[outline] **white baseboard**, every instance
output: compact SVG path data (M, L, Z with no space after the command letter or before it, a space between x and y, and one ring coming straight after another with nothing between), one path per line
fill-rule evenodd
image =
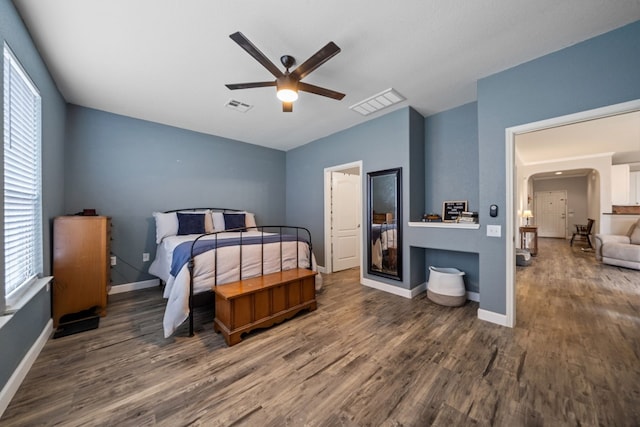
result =
M415 295L412 295L412 290L402 288L373 280L366 278L362 278L361 284L369 287L406 298L410 299Z
M50 319L35 342L33 344L16 369L6 384L0 392L0 417L2 416L27 374L53 332L53 320Z
M482 309L478 309L478 319L482 320L497 324L503 326L508 326L507 317L506 315L493 312Z
M317 265L317 271L320 273L325 274L326 272L326 270L324 266Z
M412 289L411 290L411 298L413 298L424 292L426 292L427 288L427 282L425 282L416 287Z
M109 295L117 294L127 292L149 288L159 286L159 279L152 279L149 280L118 285L111 286L111 288L109 291Z
M411 299L419 295L427 290L427 282L420 284L420 285L409 290L366 278L362 278L361 284L370 287L396 295ZM479 293L475 292L467 291L466 294L467 299L472 301L479 302Z

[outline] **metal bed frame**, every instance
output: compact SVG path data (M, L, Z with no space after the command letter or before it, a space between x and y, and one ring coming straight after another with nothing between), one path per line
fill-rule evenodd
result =
M312 252L311 233L307 228L295 226L277 225L267 225L262 226L240 228L201 234L191 243L190 257L188 263L188 268L190 276L189 293L189 337L194 336L194 316L193 312L194 304L194 274L195 262L194 247L199 240L207 236L215 236L215 240L216 251L214 255L214 265L215 269L214 280L214 287L218 286L217 281L218 277L217 258L218 235L229 232L240 232L239 269L240 275L239 280L242 280L242 261L243 233L248 230L261 231L261 275L264 275L264 237L265 233L275 233L269 230L276 230L280 238L278 242L280 246L280 271L283 271L283 254L282 241L283 231L291 232L295 229L296 242L305 241L308 243L309 258L309 264L308 268L312 270ZM197 211L210 210L215 212L232 213L245 212L237 209L217 208L188 208L167 211L164 213ZM296 243L296 268L300 268L299 261L299 245Z

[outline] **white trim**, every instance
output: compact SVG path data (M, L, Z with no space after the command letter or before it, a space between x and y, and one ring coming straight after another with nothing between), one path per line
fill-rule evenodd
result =
M0 392L0 417L2 416L18 389L51 335L53 331L53 320L49 319L43 330L38 338L33 344L8 381Z
M549 160L529 162L522 162L522 166L530 166L561 162L577 161L581 160L597 158L604 157L611 157L616 153L612 152L604 152L600 153L587 155L569 157L561 158L554 158L553 160ZM561 178L561 176L554 176L549 178L555 179Z
M324 246L325 272L330 273L333 271L331 251L331 190L331 172L336 171L340 171L357 167L359 168L360 183L360 192L362 195L363 164L362 160L353 162L324 168ZM360 268L361 280L363 277L363 241L362 234L363 227L360 227L360 232L359 236L360 244ZM361 196L361 203L360 216L362 216L364 201Z
M513 128L505 129L506 136L505 143L505 155L506 159L505 174L506 180L505 184L506 192L506 220L505 234L506 250L506 268L505 277L506 287L505 292L506 308L505 306L506 315L503 323L487 319L483 319L510 327L515 327L516 321L515 277L515 255L516 235L515 235L517 215L517 206L514 194L516 169L514 160L515 146L515 133L511 133ZM480 310L478 312L478 317L482 319ZM492 313L482 310L483 313Z
M496 316L504 316L505 326L514 327L516 322L515 271L514 253L515 249L515 222L517 218L517 207L515 201L514 187L515 179L515 135L601 118L640 110L640 100L631 101L544 120L507 128L505 130L506 198L506 234L505 238L506 252L506 272L505 276L506 298L506 316L484 311L485 315L492 318ZM480 310L477 317L482 318ZM488 319L482 319L492 321Z
M509 326L507 316L505 315L489 311L482 309L478 309L477 316L478 314L478 319L486 321L503 326Z
M466 292L467 300L468 300L480 303L480 294L476 292L468 291Z
M34 282L29 285L15 298L11 298L6 301L5 314L8 315L15 313L23 307L46 286L50 284L53 278L52 276L47 276L45 277L36 279Z
M361 278L361 284L365 286L369 287L389 293L395 295L410 299L414 297L412 290L402 288L377 281L366 278ZM418 286L418 288L423 287L422 292L426 287L426 283Z
M326 268L323 266L321 266L317 265L317 271L320 273L325 274L326 272Z
M419 295L427 290L427 282L425 282L416 287L415 287L410 290L411 292L411 297L409 298L413 298Z
M411 299L421 294L427 290L428 283L426 282L419 285L409 290L366 278L361 280L362 285L389 293L406 298ZM480 293L468 291L467 290L466 295L467 300L479 302Z
M436 222L408 222L408 226L411 227L436 228L466 229L479 229L481 224L473 223L458 223Z
M159 287L159 279L153 279L149 280L129 283L125 284L111 286L108 294L111 295L133 291L138 290L155 287Z

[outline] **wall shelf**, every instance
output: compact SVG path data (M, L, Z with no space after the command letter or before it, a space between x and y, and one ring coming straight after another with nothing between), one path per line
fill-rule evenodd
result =
M434 228L440 228L463 229L480 229L480 224L455 223L441 222L408 222L408 226L411 227Z

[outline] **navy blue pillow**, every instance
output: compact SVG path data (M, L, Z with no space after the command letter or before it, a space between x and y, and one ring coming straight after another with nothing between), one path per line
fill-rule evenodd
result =
M246 229L245 214L230 214L224 213L225 230L238 229L237 231L247 231Z
M177 213L177 215L179 226L177 235L200 234L205 233L204 218L204 214L197 214Z

